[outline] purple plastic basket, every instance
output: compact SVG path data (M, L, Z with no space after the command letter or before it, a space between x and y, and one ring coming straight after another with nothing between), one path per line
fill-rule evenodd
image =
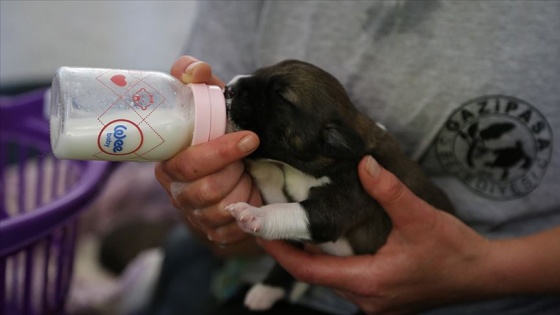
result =
M17 97L0 99L0 305L0 314L57 314L64 313L64 306L73 272L73 266L77 229L77 217L97 195L110 170L110 163L89 161L58 161L51 153L49 138L49 127L43 113L43 102L45 90L25 94Z

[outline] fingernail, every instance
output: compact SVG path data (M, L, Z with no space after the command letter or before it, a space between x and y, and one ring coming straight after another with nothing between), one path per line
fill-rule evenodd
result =
M189 66L188 65L185 69L182 75L181 76L181 80L185 83L189 83L193 81L194 72L195 66L201 62L199 61L191 63Z
M377 161L371 156L367 156L366 159L366 161L365 168L369 175L374 178L377 178L381 172L381 168Z
M248 135L244 137L239 141L238 146L240 150L246 153L248 153L256 149L259 143L258 139L254 136L252 135Z

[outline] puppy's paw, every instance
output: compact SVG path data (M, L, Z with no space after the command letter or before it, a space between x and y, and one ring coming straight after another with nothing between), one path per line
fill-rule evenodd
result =
M253 285L246 295L244 303L250 310L255 311L264 311L270 309L276 302L284 297L286 293L284 289L277 287L270 286L260 283Z
M246 232L265 239L282 239L305 240L311 240L311 236L308 228L309 220L304 208L299 203L273 204L267 205L260 207L254 207L245 203L241 202L229 205L226 208L236 220L239 227Z
M225 210L229 211L236 220L239 227L244 231L255 235L259 235L262 230L263 224L263 217L262 212L264 211L260 208L254 207L246 203L241 202L228 205Z

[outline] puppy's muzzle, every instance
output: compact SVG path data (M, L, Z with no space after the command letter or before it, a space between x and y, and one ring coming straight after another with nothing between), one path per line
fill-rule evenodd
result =
M229 84L224 87L224 96L226 103L226 111L228 119L227 121L228 121L226 128L226 132L231 133L229 132L234 132L240 130L241 130L238 125L233 122L231 118L231 109L233 100L237 94L237 92L234 84Z
M224 89L224 96L227 102L233 99L236 95L236 90L234 86L232 85L226 85Z
M224 88L224 96L226 103L226 110L228 119L228 123L227 132L231 132L241 130L241 129L232 119L231 113L232 111L232 106L235 98L239 96L238 81L243 78L249 77L252 75L236 75Z
M225 98L227 103L230 104L232 99L237 96L238 89L237 86L238 81L243 78L250 77L250 75L237 75L225 86L224 91L224 96Z

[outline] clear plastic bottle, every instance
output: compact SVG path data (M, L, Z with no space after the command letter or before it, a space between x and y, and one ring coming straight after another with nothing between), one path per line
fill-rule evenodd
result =
M57 71L52 83L50 104L49 108L51 145L54 155L62 159L126 161L159 161L169 159L185 147L209 141L224 134L226 127L226 110L223 92L219 87L202 84L191 84L185 85L175 78L162 72L107 69L61 67Z

